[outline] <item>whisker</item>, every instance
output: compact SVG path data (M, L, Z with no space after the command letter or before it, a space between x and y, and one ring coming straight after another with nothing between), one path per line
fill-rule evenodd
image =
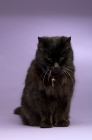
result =
M46 71L43 78L43 86L44 84L44 80L46 75L49 71L50 70L46 70Z
M64 69L65 73L67 73L67 75L71 78L73 85L74 83L73 79L70 73L69 75L69 72L66 72L68 71Z
M70 71L72 73L74 72L70 70L71 69L65 68L65 70Z
M48 77L48 81L49 83L49 79L51 75L51 71L50 70Z
M64 74L67 75L67 74L63 69Z
M48 69L44 70L42 74L40 75L42 76Z

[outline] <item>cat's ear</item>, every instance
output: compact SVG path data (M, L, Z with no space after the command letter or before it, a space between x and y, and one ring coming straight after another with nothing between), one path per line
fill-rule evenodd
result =
M71 42L71 37L67 37L64 41L65 42L63 42L65 46L70 46Z
M38 41L39 43L43 41L43 38L42 37L38 37Z
M44 47L43 37L42 39L42 37L38 37L38 49L42 51L43 51Z

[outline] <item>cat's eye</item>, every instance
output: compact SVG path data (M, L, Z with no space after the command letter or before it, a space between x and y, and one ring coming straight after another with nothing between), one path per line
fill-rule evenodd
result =
M62 61L64 58L65 57L60 57L59 61Z
M49 62L53 62L51 58L47 58L47 59Z

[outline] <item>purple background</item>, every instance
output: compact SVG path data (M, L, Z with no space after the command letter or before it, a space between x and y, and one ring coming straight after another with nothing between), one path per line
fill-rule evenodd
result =
M92 140L92 0L45 0L47 1L41 0L0 0L0 139L3 140L19 140L17 139L26 140L24 139L30 140L30 139L34 140L38 139L39 140L47 139L54 140L58 140L62 139L67 140ZM24 86L24 81L26 74L26 72L32 59L34 58L37 45L37 36L49 36L64 35L72 37L72 44L75 58L74 62L76 67L76 83L73 100L72 101L70 116L71 124L68 128L60 128L42 129L38 127L24 126L21 121L19 117L13 114L13 109L20 105L20 101L22 93L22 90Z

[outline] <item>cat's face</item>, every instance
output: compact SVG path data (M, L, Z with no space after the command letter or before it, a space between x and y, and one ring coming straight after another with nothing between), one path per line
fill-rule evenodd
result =
M71 42L71 37L67 37L61 36L63 37L38 37L38 49L36 55L36 60L40 68L42 68L44 70L49 70L53 75L57 74L61 74L64 67L70 66L73 62L73 52L72 50L70 40Z

